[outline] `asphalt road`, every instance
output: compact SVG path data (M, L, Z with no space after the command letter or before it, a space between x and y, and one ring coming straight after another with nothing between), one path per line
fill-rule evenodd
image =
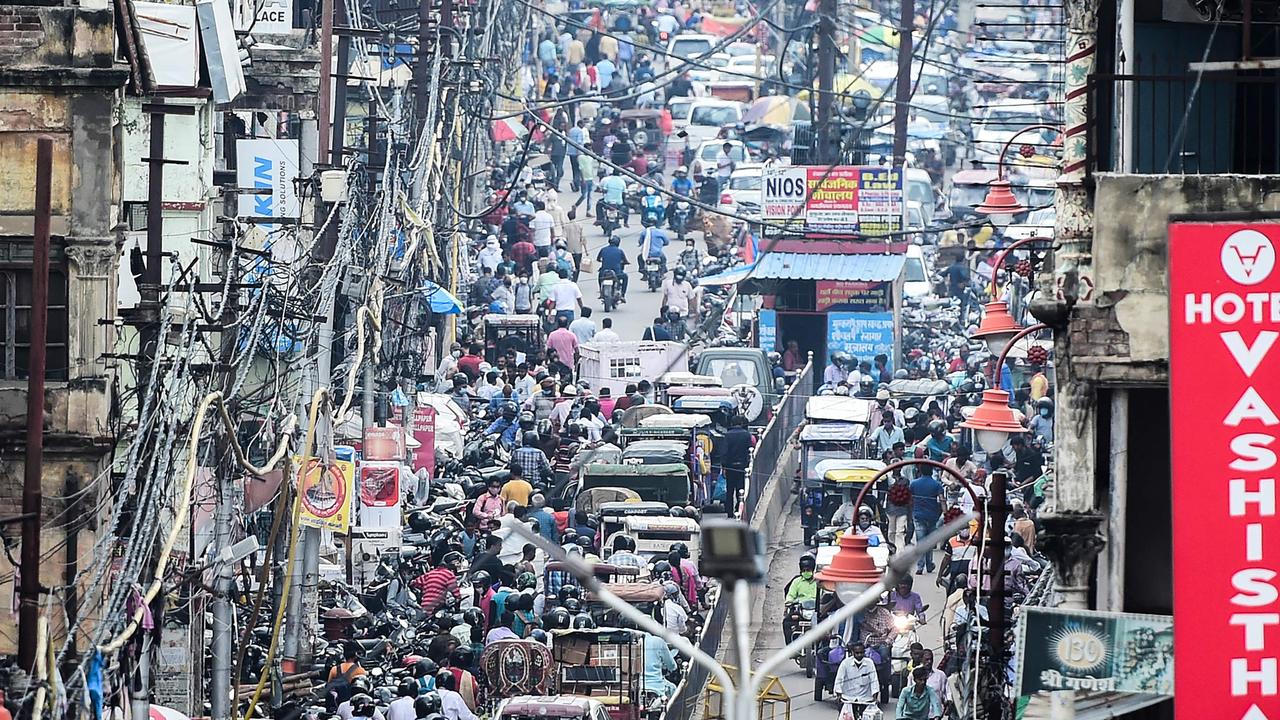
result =
M783 646L782 637L783 587L798 571L798 560L807 548L803 546L799 515L793 507L787 512L787 520L773 546L774 553L762 600L756 604L761 610L753 656L756 665ZM826 694L821 702L814 702L813 680L805 677L804 670L793 662L784 666L785 670L779 679L791 698L791 720L832 720L838 716L840 705L836 699ZM930 575L915 576L914 588L930 608L926 612L927 622L918 628L919 641L927 647L934 649L935 658L942 658L942 637L938 620L945 599L941 588L937 587ZM880 704L886 718L894 718L894 700Z

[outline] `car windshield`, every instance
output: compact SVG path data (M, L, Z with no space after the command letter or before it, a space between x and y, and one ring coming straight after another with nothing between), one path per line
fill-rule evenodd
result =
M932 209L935 203L932 184L929 182L910 180L907 186L908 200L920 203L923 207Z
M985 197L988 188L984 185L957 185L952 188L950 199L951 208L971 208L982 203Z
M703 147L700 153L700 158L705 161L715 161L722 146L714 144L708 144ZM742 145L732 145L729 155L735 162L741 162L745 159L744 150Z
M729 188L735 190L760 190L762 179L762 174L752 173L748 174L736 174L730 177Z
M682 58L688 58L698 55L704 54L710 51L712 47L712 43L708 40L704 39L676 39L671 48L671 53Z
M742 384L757 385L758 381L757 369L755 365L746 361L731 359L719 359L713 358L708 361L708 366L702 370L700 374L716 376L721 378L724 387L731 387Z
M693 109L690 119L690 124L705 126L719 126L737 122L739 118L737 108L730 106L700 106Z
M907 257L904 268L904 282L926 282L927 278L921 258Z
M692 102L672 102L668 108L673 120L685 120L689 117L692 106Z

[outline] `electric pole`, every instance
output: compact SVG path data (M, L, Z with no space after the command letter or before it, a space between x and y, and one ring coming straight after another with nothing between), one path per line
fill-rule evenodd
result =
M914 14L914 0L901 0L898 60L898 70L896 79L893 158L892 168L902 168L905 164L909 110L909 106L912 96L912 69Z
M839 163L839 144L833 136L833 90L836 52L835 33L835 17L837 10L837 0L819 0L818 37L818 103L817 107L818 131L816 139L818 164L827 165Z
M46 356L49 256L51 224L51 188L53 141L48 137L40 137L37 144L33 259L31 289L30 344L28 360L27 413L22 503L23 525L20 565L21 571L19 630L19 666L23 671L34 672L38 653L40 580L43 430Z

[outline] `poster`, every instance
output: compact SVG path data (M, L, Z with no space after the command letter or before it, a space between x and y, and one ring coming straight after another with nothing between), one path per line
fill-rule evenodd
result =
M301 211L301 204L296 189L295 182L299 175L299 141L286 139L242 139L236 141L237 181L239 187L270 192L254 193L242 192L238 198L238 215L243 218L299 218Z
M404 458L404 432L402 428L397 426L381 427L376 426L363 429L362 456L365 460L391 460L398 461Z
M233 7L238 32L251 32L255 35L264 34L285 34L293 31L293 0L234 0Z
M1206 717L1257 720L1280 717L1278 678L1280 579L1274 569L1280 560L1280 529L1276 522L1277 427L1280 423L1280 380L1274 346L1280 334L1280 272L1276 272L1276 247L1280 240L1280 223L1173 222L1169 227L1170 367L1175 655L1178 665L1195 670L1178 674L1175 686L1175 714L1180 718Z
M771 309L760 309L758 313L758 327L757 331L758 347L767 352L776 351L778 347L777 340L777 322L776 311Z
M857 281L831 280L816 280L815 285L815 310L820 312L834 307L865 312L872 312L887 309L889 283L877 283Z
M401 492L401 467L398 462L388 461L367 460L360 463L359 472L359 494L362 507L392 507L399 504Z
M435 444L436 408L429 406L421 406L414 409L410 429L419 446L413 450L412 466L415 471L424 468L434 478L435 460Z
M827 354L842 350L858 361L870 362L877 354L888 355L890 371L894 352L894 324L892 312L865 313L855 312L828 312L828 323Z
M355 463L347 460L335 460L326 462L318 458L311 458L305 471L301 466L301 457L294 456L294 464L298 469L298 489L301 506L299 521L304 526L330 530L336 533L346 533L350 524L351 504L354 487Z
M1171 617L1161 616L1036 607L1025 607L1017 629L1018 695L1025 696L1044 691L1073 690L1171 695L1173 691L1173 625Z
M766 235L853 235L876 236L903 230L904 199L902 170L881 167L843 166L775 166L765 168L762 179L762 217L766 222Z

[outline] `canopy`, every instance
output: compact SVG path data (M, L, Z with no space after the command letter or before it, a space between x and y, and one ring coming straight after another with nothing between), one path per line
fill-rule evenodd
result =
M689 413L687 414L655 415L640 420L640 428L677 428L691 430L695 428L711 425L713 420L705 414Z
M815 424L807 424L802 427L799 438L801 442L852 442L861 438L865 431L865 425L842 422L826 422Z
M418 291L425 294L431 311L437 314L461 314L465 307L461 301L447 290L432 281L426 280L423 285Z
M810 420L827 421L835 421L853 423L867 423L870 417L871 409L874 401L869 399L836 395L810 397L807 401L805 409L805 417Z
M749 129L753 126L760 126L764 125L786 127L790 126L795 119L808 120L808 109L806 105L789 96L775 96L760 97L747 110L742 119L743 124Z
M868 480L886 467L884 463L876 460L864 459L832 459L821 460L815 467L815 474L824 479L828 477L834 482L862 482Z
M736 284L748 279L817 280L833 280L871 282L890 282L897 279L905 262L905 254L841 254L778 252L764 253L755 264L731 269L699 280L699 285L727 285Z
M676 397L673 402L674 409L678 411L696 411L711 412L722 411L729 412L735 410L738 404L735 398L728 395L716 396L700 395Z

